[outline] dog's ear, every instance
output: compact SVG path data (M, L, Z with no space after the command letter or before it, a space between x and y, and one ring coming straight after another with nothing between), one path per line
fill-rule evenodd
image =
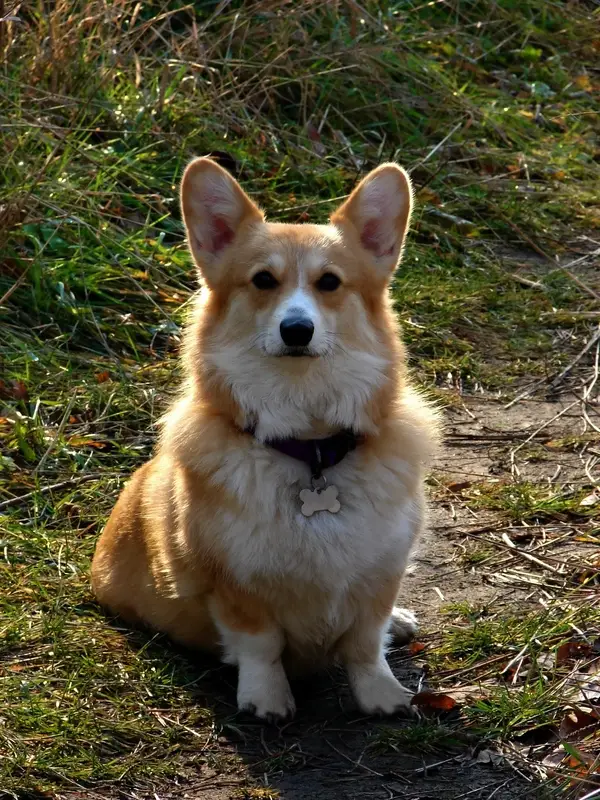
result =
M349 226L358 237L360 245L372 259L376 267L383 276L389 277L398 263L409 222L412 209L412 186L409 176L401 167L394 163L388 163L380 166L368 174L353 191L350 196L331 216L331 222L344 230Z
M219 261L229 247L233 245L237 235L249 224L263 222L263 214L228 172L209 158L197 158L190 163L184 172L180 193L182 213L186 228L189 247L198 267L206 282L210 285L217 279Z

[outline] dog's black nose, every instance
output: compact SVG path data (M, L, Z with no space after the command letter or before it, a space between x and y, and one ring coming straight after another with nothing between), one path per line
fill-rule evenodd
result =
M304 347L308 345L313 337L314 329L314 325L309 318L302 316L294 315L285 318L280 325L280 333L284 344L290 347Z

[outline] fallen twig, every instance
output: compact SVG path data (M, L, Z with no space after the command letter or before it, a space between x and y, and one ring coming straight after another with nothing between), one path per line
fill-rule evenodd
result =
M526 398L534 392L543 385L547 383L547 378L544 378L537 381L532 384L525 390L514 398L503 407L505 411L510 408L517 403Z
M600 326L573 360L572 359L556 378L550 383L549 388L554 390L566 376L581 359L600 339Z
M600 301L600 295L594 290L569 270L563 267L562 271L578 286L584 291L592 297L598 301Z
M507 224L537 253L549 262L555 267L557 266L555 260L538 245L518 226L508 218L502 214L501 215L502 220Z
M512 449L510 455L512 464L514 464L514 457L517 452L539 434L543 430L560 418L569 410L579 403L578 399L565 407L551 418L547 420L541 425L523 441L516 447Z
M125 477L127 473L97 473L93 474L78 476L62 481L58 483L41 487L40 488L12 498L0 502L0 510L20 503L39 494L44 494L56 490L64 488L71 485L75 485L80 483L107 477L113 478L118 477Z
M355 761L335 747L328 739L324 739L327 745L333 750L340 756L350 763L354 768L360 768L378 777L382 778L383 774L374 770L358 761Z
M566 311L562 309L556 309L549 312L542 312L541 317L554 317L561 321L565 319L576 321L589 319L594 320L600 318L600 311Z
M510 538L505 531L501 536L504 543L510 548L512 552L519 556L548 570L555 572L560 572L560 568L555 567L523 550L520 549Z
M507 272L506 275L513 280L518 283L528 288L542 289L543 291L546 287L540 281L536 281L526 278L515 273L511 273Z

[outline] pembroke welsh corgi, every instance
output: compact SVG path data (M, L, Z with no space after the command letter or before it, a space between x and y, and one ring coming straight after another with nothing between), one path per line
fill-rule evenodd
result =
M344 666L356 703L366 714L410 711L411 693L394 676L384 656L389 635L407 640L417 628L414 614L395 606L409 553L424 522L423 472L437 435L437 413L407 382L406 356L389 303L388 284L400 258L413 205L409 175L395 163L384 164L367 175L325 225L269 223L231 175L209 158L197 158L186 168L181 185L181 202L189 246L202 282L184 337L183 358L186 380L178 399L165 417L156 456L135 473L123 492L98 543L92 566L93 589L100 603L126 620L163 632L185 646L219 652L224 662L238 666L237 706L268 720L284 719L296 710L287 675L335 662Z

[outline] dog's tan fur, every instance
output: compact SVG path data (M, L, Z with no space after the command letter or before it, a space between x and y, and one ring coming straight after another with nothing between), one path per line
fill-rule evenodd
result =
M184 363L186 382L180 397L166 417L156 456L136 472L123 492L100 539L92 566L92 585L99 601L129 622L162 631L186 646L219 652L240 668L238 704L264 717L282 717L295 709L281 660L288 670L312 668L337 658L345 664L359 705L366 711L391 713L408 705L409 695L391 674L383 654L383 642L391 620L401 634L412 632L411 616L393 611L408 554L421 526L423 514L422 472L436 434L436 414L407 384L405 352L389 305L387 284L399 258L411 210L409 177L397 165L386 165L371 173L325 226L265 223L262 213L228 174L208 159L197 159L187 169L182 184L182 206L191 250L205 284L196 301L185 336ZM347 426L365 435L364 443L326 474L339 490L340 515L321 510L308 520L301 517L297 495L308 483L309 469L264 444L272 435L319 439ZM305 304L319 321L315 334L316 355L294 358L277 353L276 323L289 298ZM266 268L280 281L277 288L264 292L251 285L252 275ZM322 292L314 284L325 269L343 280L336 291ZM243 432L252 423L256 435Z

